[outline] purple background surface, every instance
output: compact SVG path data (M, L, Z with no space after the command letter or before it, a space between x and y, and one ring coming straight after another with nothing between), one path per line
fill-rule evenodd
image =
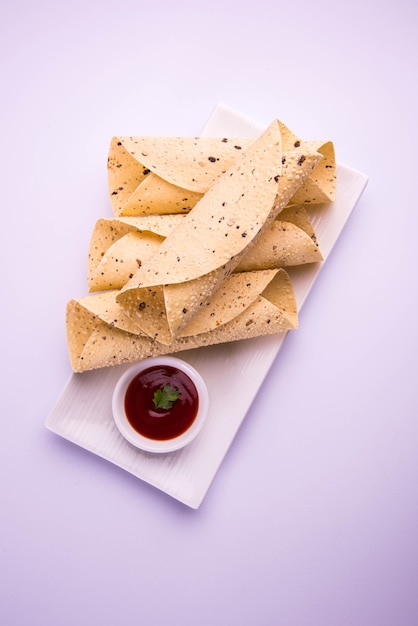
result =
M2 433L0 445L0 623L9 626L74 626L119 624L229 626L413 626L418 623L418 508L417 279L416 240L418 228L416 193L418 6L414 0L383 1L251 2L92 1L4 0L0 7L2 233L0 250L2 273ZM369 175L368 186L302 311L299 330L289 335L199 511L192 510L120 470L47 431L43 423L71 374L65 346L64 309L68 299L86 294L86 254L92 227L99 217L110 214L106 185L106 156L112 134L198 134L215 105L222 101L266 126L276 116L303 137L333 139L340 162Z

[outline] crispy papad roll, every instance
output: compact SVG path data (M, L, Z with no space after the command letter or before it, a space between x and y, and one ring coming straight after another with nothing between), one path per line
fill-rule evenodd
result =
M132 276L145 259L153 253L167 236L183 219L183 215L162 215L139 217L101 218L96 222L91 236L88 257L88 285L90 291L98 291L108 289L120 289Z
M96 222L91 239L88 258L88 284L90 292L112 289L121 289L133 276L137 269L154 253L165 238L185 216L169 214L165 215L124 218L102 218ZM235 271L270 269L316 262L323 259L316 240L316 236L308 215L303 205L291 205L283 210L272 224L260 236L255 244L245 254Z
M221 175L233 165L242 150L246 150L254 140L246 138L178 137L119 136L112 138L109 150L108 165L108 184L111 204L115 216L129 216L153 214L184 213L189 212ZM295 198L295 202L312 204L332 201L335 197L336 171L334 148L332 142L319 141L309 142L312 148L322 154L323 159L314 170ZM279 121L283 140L283 151L290 151L301 140Z
M218 317L216 321L212 319L211 303L202 315L200 328L196 328L183 329L184 336L176 338L170 345L165 345L144 334L122 330L116 326L118 322L116 316L110 321L104 321L107 315L111 318L114 312L106 311L106 306L97 298L103 294L94 294L78 300L72 300L67 304L66 327L70 361L74 372L81 372L139 360L152 356L166 354L216 344L247 339L268 334L281 333L297 328L298 319L296 302L291 283L285 270L280 269L265 273L258 279L258 283L263 289L257 296L257 290L251 289L247 293L247 305L241 312L238 305L233 316L227 311L221 316L222 307L215 303L213 310ZM232 300L230 294L225 298L225 303ZM230 280L238 280L240 275L234 275ZM237 300L235 292L232 299ZM247 276L247 283L252 281Z

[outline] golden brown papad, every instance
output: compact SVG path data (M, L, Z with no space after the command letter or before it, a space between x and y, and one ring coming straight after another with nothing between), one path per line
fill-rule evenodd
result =
M168 235L182 220L184 216L179 214L173 215L161 215L137 217L101 218L96 222L91 236L88 255L88 283L90 291L97 291L107 289L120 289L133 275L145 258L151 255Z
M188 212L220 177L253 142L253 139L240 139L201 137L196 138L166 137L114 137L109 148L108 169L108 182L110 198L113 211L116 216L128 216L152 214L181 213ZM292 200L295 203L316 203L329 202L335 200L336 174L336 166L333 142L304 142L312 149L320 153L323 157ZM301 140L282 123L278 122L281 132L284 152L292 150Z
M179 335L184 336L206 332L224 324L234 318L255 301L266 288L276 275L278 270L271 270L251 271L232 274L226 279L221 288L215 291ZM131 301L129 315L126 314L126 309L121 307L117 300L118 291L108 290L89 295L75 300L79 304L106 323L121 330L140 335L147 334L144 330L141 318L141 308L136 301ZM154 325L149 336L160 342L158 320L158 316L156 316Z
M67 339L71 364L74 371L79 372L138 360L152 356L171 353L194 348L244 339L269 334L286 332L297 327L297 307L291 283L285 270L280 269L269 272L251 273L263 290L257 295L257 289L249 289L251 293L247 300L247 306L240 313L236 296L228 299L235 301L236 310L231 315L226 309L224 317L216 304L209 304L206 312L202 314L202 331L188 336L185 328L184 336L176 338L170 345L164 345L143 334L133 333L117 328L113 320L104 322L104 315L112 316L103 301L98 304L103 294L95 294L79 300L71 300L67 306ZM219 318L213 322L212 309ZM235 275L229 280L235 280L244 275ZM109 298L109 302L115 302L115 298Z
M244 151L229 170L219 178L191 211L160 245L156 253L147 258L117 296L117 300L127 311L132 310L132 297L141 302L141 293L148 293L151 288L160 296L162 289L165 304L160 313L160 321L166 325L159 335L159 341L170 343L189 322L198 309L236 267L248 249L286 206L297 189L302 185L322 156L298 140L289 152L281 151L281 135L279 123L275 120L263 134ZM155 309L142 308L143 331L151 335L153 320L150 312L155 316Z
M157 249L167 235L184 219L185 215L165 215L101 219L96 222L91 239L88 257L88 278L89 292L113 289L121 289L133 276L136 271ZM235 271L270 269L316 262L323 259L316 240L316 236L308 215L303 205L290 205L283 210L270 226L261 233L254 245L247 250Z

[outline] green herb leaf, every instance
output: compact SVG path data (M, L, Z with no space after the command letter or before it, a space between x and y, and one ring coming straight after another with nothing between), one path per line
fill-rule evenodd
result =
M179 390L171 385L166 384L163 389L159 389L154 393L153 400L155 408L170 409L173 405L175 401L179 398Z

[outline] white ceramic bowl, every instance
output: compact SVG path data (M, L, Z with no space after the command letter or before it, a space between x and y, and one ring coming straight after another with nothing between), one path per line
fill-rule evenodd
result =
M160 453L165 453L177 450L189 444L199 433L207 416L209 405L209 397L207 387L201 375L188 363L178 358L169 356L148 358L131 366L119 379L115 387L112 400L113 417L117 427L123 436L133 445L147 452ZM170 366L182 371L190 378L196 387L199 403L197 414L191 426L183 433L170 439L159 440L146 437L135 430L128 420L125 410L125 395L130 383L137 375L145 370L155 366Z

